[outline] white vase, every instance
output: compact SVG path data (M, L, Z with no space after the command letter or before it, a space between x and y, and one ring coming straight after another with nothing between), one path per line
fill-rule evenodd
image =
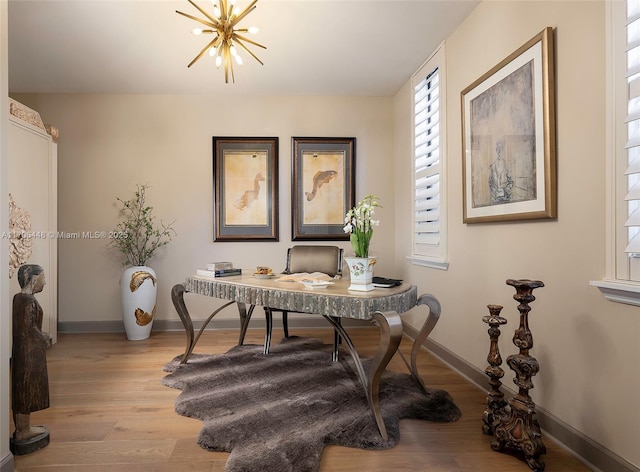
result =
M144 266L133 266L124 270L121 279L120 284L122 308L122 314L126 335L129 340L141 340L146 339L150 336L156 309L157 287L157 281L155 272L150 267Z
M370 291L375 289L372 283L373 273L373 267L377 260L375 257L345 257L350 273L350 285L347 290L358 291Z

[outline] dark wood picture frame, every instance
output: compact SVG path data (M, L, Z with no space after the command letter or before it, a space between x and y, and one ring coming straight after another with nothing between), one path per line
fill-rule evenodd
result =
M555 218L557 214L556 182L556 149L554 49L553 28L547 27L461 92L463 139L463 223L472 223Z
M217 137L212 138L213 144L213 175L214 241L278 241L278 137Z
M292 240L348 240L350 235L343 231L346 212L355 205L355 151L356 139L352 137L292 137Z

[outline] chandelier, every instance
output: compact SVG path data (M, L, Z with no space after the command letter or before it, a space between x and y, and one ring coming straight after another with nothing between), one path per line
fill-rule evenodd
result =
M234 0L214 0L213 14L208 13L197 5L191 0L186 0L191 4L201 13L205 16L205 20L176 10L177 13L193 20L207 27L206 29L198 28L192 29L194 35L211 34L216 35L187 66L190 67L203 56L207 53L214 58L217 67L224 66L225 83L229 82L229 72L234 83L233 61L240 65L244 64L242 58L239 54L237 46L243 49L263 66L263 62L246 46L250 44L265 49L266 47L246 37L243 33L256 34L259 28L237 28L238 23L256 8L257 0L253 0L241 13Z

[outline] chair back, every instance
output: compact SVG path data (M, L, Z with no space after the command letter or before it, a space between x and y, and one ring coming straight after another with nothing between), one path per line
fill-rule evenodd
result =
M342 277L343 249L336 246L298 245L288 248L285 273L289 274L293 273L308 272L320 272L325 273L333 277Z

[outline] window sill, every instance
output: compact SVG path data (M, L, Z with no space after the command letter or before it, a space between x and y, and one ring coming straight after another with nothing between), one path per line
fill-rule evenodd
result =
M606 280L592 281L591 280L590 285L598 287L605 298L610 301L620 303L638 306L640 306L640 284L631 282L622 281L611 279L604 279Z
M441 270L448 270L448 262L444 260L436 259L432 259L424 257L412 255L407 257L407 258L412 264L436 269Z

